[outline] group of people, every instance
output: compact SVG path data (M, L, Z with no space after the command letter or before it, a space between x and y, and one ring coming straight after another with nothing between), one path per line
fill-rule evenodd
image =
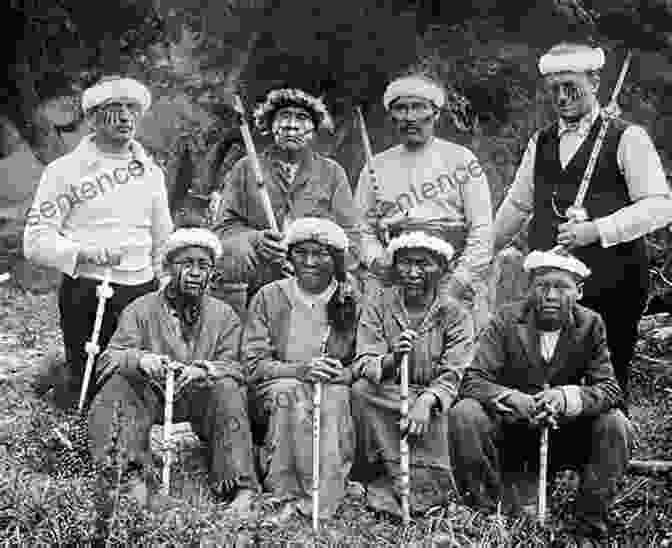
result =
M83 93L82 106L93 131L74 151L46 167L23 239L26 257L63 271L59 303L68 374L53 386L63 402L79 391L97 303L96 288L108 270L114 291L106 305L88 411L92 455L103 458L116 412L123 416L120 438L126 450L129 489L140 502L148 502L143 470L151 463L150 428L163 420L165 367L178 365L175 418L188 421L207 446L211 489L241 515L248 513L262 488L283 500L276 524L311 512L313 386L323 384L320 439L320 516L332 516L345 494L348 479L363 483L371 507L400 514L400 438L405 435L411 446L411 508L417 512L459 496L465 503L493 512L504 499L504 485L522 471L535 470L541 426L555 424L550 443L550 470L571 466L580 471L576 533L588 542L608 534L607 510L627 466L632 442L627 412L628 369L648 282L642 236L672 221L672 201L659 157L648 135L640 127L605 116L596 99L604 53L598 48L564 42L543 55L538 66L560 119L532 136L513 184L494 219L486 173L472 152L433 134L446 97L440 84L425 75L411 74L391 81L382 100L401 140L400 145L380 153L362 173L354 197L343 167L312 150L316 132L333 124L324 102L298 89L273 90L254 113L258 130L272 134L274 143L258 158L279 231L272 230L260 195L253 157L244 157L225 175L213 226L173 228L162 173L134 138L137 124L152 102L147 88L131 78L107 78ZM526 300L489 311L488 282L494 252L505 246L532 214L528 238L532 250L523 264L531 279ZM602 123L609 124L585 203L589 219L577 220L567 216ZM247 283L249 304L240 316L210 288L216 277ZM400 422L400 364L408 356L410 411Z

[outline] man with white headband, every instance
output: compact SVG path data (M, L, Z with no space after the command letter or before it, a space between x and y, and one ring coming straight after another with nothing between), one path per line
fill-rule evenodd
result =
M154 289L160 267L159 250L173 229L167 199L164 174L134 138L140 119L151 105L151 94L143 84L131 78L108 77L83 92L82 109L93 129L72 152L54 161L45 168L32 207L27 211L24 239L24 255L34 262L60 270L64 274L59 293L59 307L67 364L66 378L55 384L57 400L64 406L79 393L86 356L84 348L92 333L98 300L96 290L107 267L111 267L113 296L107 300L98 344L104 349L116 326L119 315L125 306L136 298ZM46 364L46 369L37 376L49 380L54 364ZM48 390L50 382L37 381L38 391Z
M274 143L260 155L260 163L276 219L282 232L291 221L301 217L315 217L331 219L346 230L350 241L348 261L353 269L358 262L359 235L351 188L344 170L338 163L317 153L312 146L319 130L333 130L333 122L323 101L299 89L277 89L269 92L264 102L258 106L254 113L257 129L263 134L272 134ZM282 234L270 230L261 202L250 158L245 156L225 175L219 209L214 222L214 230L219 235L224 247L224 255L218 276L228 282L248 282L250 296L262 285L279 277L280 267L286 260L286 249Z
M491 230L492 214L490 191L484 171L473 153L465 147L436 137L435 130L446 97L442 86L423 75L414 74L393 80L385 91L383 102L402 143L374 156L373 162L378 184L374 189L367 166L361 172L355 198L362 216L362 262L369 272L370 287L378 286L377 279L384 278L391 259L386 253L380 226L388 227L392 235L417 225L429 226L456 249L456 264L442 285L442 290L464 302L473 311L477 325L483 325L488 314L486 281L492 254Z
M646 301L648 286L648 261L643 236L672 222L672 199L659 156L652 141L643 128L616 118L610 121L583 206L587 209L588 220L573 222L567 214L568 207L573 205L599 131L603 115L597 97L600 80L599 73L605 61L603 50L580 44L563 43L553 47L539 62L539 68L559 120L532 135L512 186L496 215L495 226L495 253L507 245L531 215L528 243L532 249L547 249L561 243L588 265L594 273L585 285L583 304L601 314L605 322L616 375L627 397L629 365L633 355L638 323Z
M151 475L152 457L150 446L151 425L163 422L166 368L177 365L175 398L173 405L175 421L190 421L194 431L208 447L208 467L211 490L217 498L234 498L230 510L247 516L255 494L259 490L252 453L252 441L247 410L247 391L243 369L239 361L241 322L230 306L206 294L215 262L221 255L221 243L211 231L199 228L180 228L171 235L162 251L163 265L169 277L168 284L162 289L138 298L125 309L107 350L99 359L98 390L92 402L88 420L92 454L96 462L105 460L110 439L117 427L124 475L129 478L127 486L132 497L143 506L149 502L146 478ZM125 419L115 423L115 412Z
M520 511L515 500L507 500L507 485L520 487L530 483L529 472L536 478L539 464L540 426L557 423L558 429L550 430L550 473L571 466L580 472L581 482L576 501L576 521L572 531L584 542L578 546L592 546L607 534L607 513L617 487L626 470L632 445L629 421L617 407L623 396L610 360L604 323L597 313L576 303L590 271L584 263L568 255L533 250L525 259L524 268L532 276L527 300L502 306L481 335L474 360L465 373L460 387L459 400L449 412L449 437L458 486L467 503L490 512L498 512L502 501L507 512Z
M357 434L356 455L351 477L367 486L367 501L371 507L399 515L400 436L408 435L411 449L410 465L413 481L412 512L423 512L434 506L446 504L454 493L447 439L447 414L456 397L462 374L473 358L474 334L472 316L457 300L440 292L440 283L454 255L454 250L451 244L422 230L415 229L392 239L387 250L392 258L392 285L373 295L366 301L357 333L357 360L353 369L356 381L352 387L352 411ZM405 353L409 360L409 414L399 422L400 365Z

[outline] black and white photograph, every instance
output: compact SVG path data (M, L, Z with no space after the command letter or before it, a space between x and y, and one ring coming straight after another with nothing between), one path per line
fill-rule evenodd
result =
M672 548L672 0L476 0L465 4L436 0L118 0L5 0L0 7L5 46L0 49L0 543L1 547L463 548Z

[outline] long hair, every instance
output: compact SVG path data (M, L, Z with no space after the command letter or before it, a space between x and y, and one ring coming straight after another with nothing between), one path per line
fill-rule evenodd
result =
M334 262L334 278L338 285L337 289L332 296L327 304L327 320L332 329L338 332L345 332L352 328L356 322L357 312L357 307L355 299L351 291L348 290L345 252L336 249L331 246L327 246ZM288 255L290 255L295 244L288 247Z

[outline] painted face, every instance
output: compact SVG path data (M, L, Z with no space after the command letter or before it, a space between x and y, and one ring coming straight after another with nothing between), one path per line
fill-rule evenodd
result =
M435 125L438 119L439 112L430 100L413 96L405 96L397 99L390 105L389 113L403 144L409 147L417 147L425 144L434 134Z
M276 144L284 149L293 150L301 150L310 144L314 138L315 124L310 114L306 109L295 106L288 106L279 109L274 115L273 119L272 130Z
M325 290L329 285L334 277L335 269L335 262L331 252L329 246L313 241L305 241L297 244L293 246L289 254L289 259L294 266L297 282L303 290L313 293L319 293Z
M119 99L107 103L98 110L95 115L95 126L98 137L115 143L124 143L129 141L135 137L137 126L141 113L141 107L136 101L129 99Z
M418 297L424 296L438 287L438 283L444 271L444 268L441 260L436 254L429 250L421 248L415 248L411 249L402 249L395 253L394 262L397 278L402 288L404 289L407 296Z
M560 117L568 121L576 121L589 113L596 101L596 96L599 84L599 78L583 73L574 73L568 72L549 75L545 80L545 90L550 95L554 108Z
M535 272L530 288L530 298L534 308L538 325L543 329L553 330L559 328L568 320L571 309L582 294L582 289L575 276L567 271L551 268L545 268Z
M214 263L211 254L207 249L196 246L192 246L180 250L176 252L169 263L169 270L172 282L180 294L193 298L201 297L207 288L210 276L214 267Z

